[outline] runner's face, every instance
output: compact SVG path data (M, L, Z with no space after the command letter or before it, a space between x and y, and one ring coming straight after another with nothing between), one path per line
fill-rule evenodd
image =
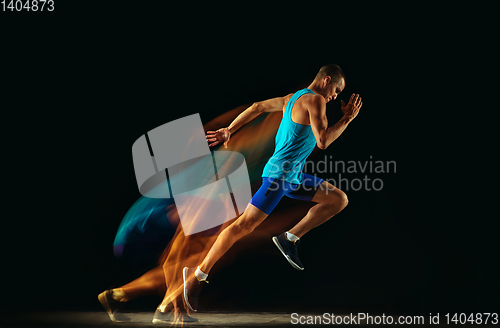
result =
M345 82L343 78L338 82L330 82L327 86L327 90L325 99L327 103L332 100L335 100L340 93L345 87Z

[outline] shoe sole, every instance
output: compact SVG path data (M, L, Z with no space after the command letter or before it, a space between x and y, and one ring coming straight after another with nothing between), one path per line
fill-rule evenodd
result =
M170 324L174 322L173 317L169 319L158 319L154 318L152 321L153 324Z
M153 319L152 322L154 324L178 324L191 323L198 322L199 320L195 318L188 316L186 317L181 318L183 319L179 321L175 321L172 316L172 318L168 320L162 319Z
M112 322L124 322L122 321L116 320L109 304L106 297L106 291L105 291L98 295L98 299L99 301L106 311Z
M188 267L185 267L183 270L183 292L184 300L189 309L195 312L197 312L190 304L188 300L188 298L186 286L187 277Z
M283 255L291 265L294 268L300 271L302 271L305 269L303 268L302 268L294 262L293 262L289 256L289 255L286 254L281 246L277 237L273 237L272 239L274 243Z

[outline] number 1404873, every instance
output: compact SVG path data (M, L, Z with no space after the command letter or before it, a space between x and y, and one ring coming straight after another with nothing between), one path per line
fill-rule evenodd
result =
M19 11L17 12L24 11L54 11L55 7L54 0L9 0L2 0L1 3L3 11Z

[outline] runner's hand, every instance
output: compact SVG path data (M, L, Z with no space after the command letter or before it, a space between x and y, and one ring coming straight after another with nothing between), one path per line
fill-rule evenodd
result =
M222 128L216 131L208 131L206 137L207 142L209 142L209 147L212 147L217 145L223 142L225 148L227 148L227 144L230 138L231 134L228 128Z
M361 107L362 106L361 97L359 97L359 94L352 94L349 101L347 105L346 106L343 100L341 100L341 109L344 115L345 116L349 117L351 120L355 118L358 114Z

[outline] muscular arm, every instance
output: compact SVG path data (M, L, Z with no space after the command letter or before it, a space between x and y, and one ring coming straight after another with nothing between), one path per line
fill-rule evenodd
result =
M354 93L346 107L342 101L342 109L344 116L334 125L328 128L328 121L326 115L326 100L321 96L317 96L311 99L309 106L310 121L313 132L316 138L317 144L320 149L325 149L332 143L342 134L349 124L357 115L361 106L361 103L359 96L354 97Z
M268 112L281 111L287 98L292 95L287 96L274 98L254 103L248 108L235 118L228 128L230 133L232 134L242 126L247 123L251 121L264 112Z
M268 112L281 111L285 103L293 94L286 95L288 96L274 98L255 103L237 116L227 128L222 128L216 131L208 131L206 137L210 147L223 143L226 148L231 135L232 134L244 125L251 121L264 112Z

